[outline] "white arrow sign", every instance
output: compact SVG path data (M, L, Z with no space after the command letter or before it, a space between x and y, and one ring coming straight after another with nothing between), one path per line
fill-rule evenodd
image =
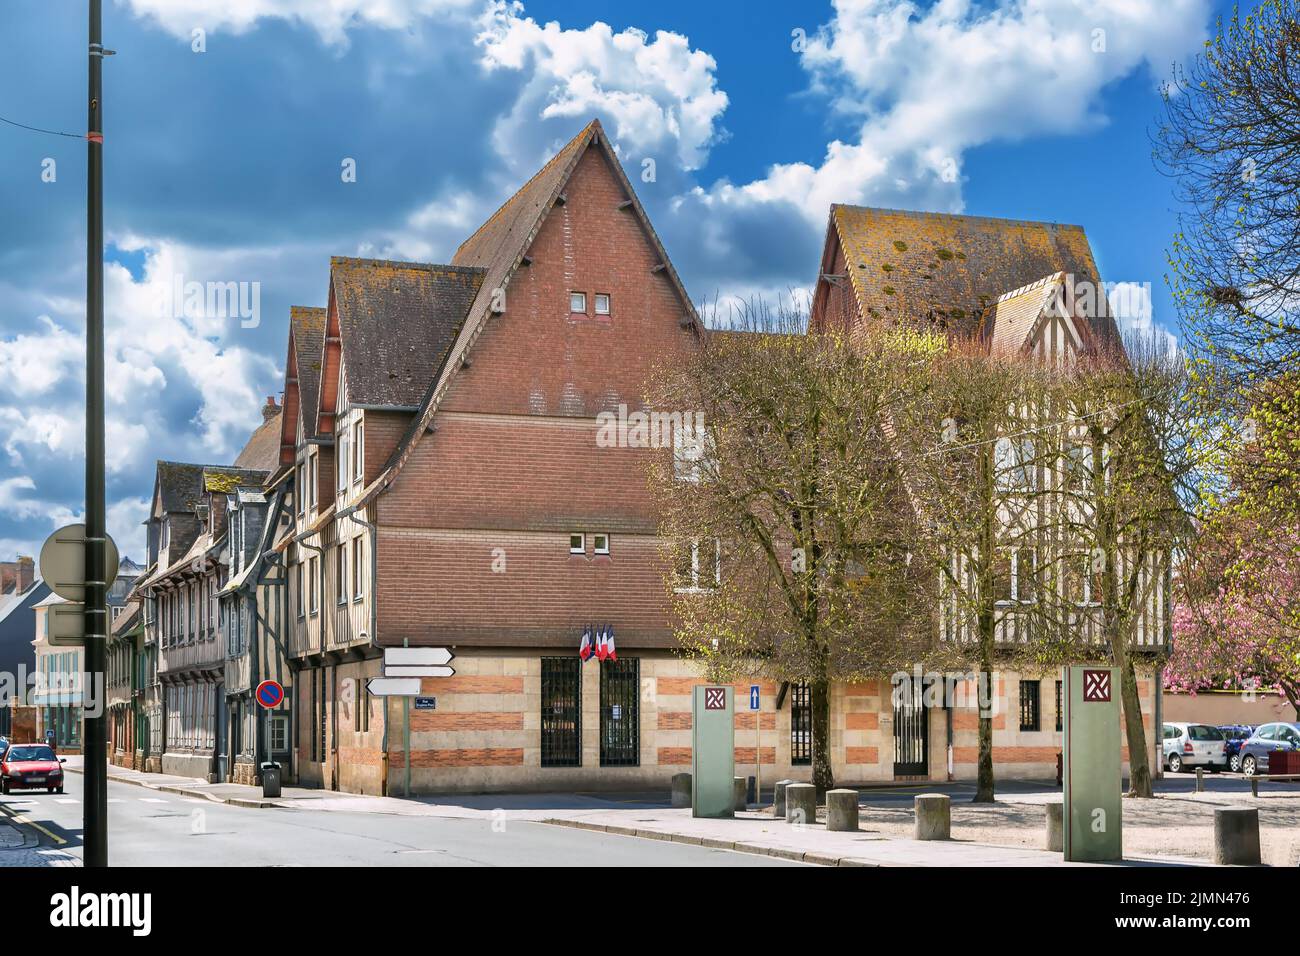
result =
M391 677L370 678L367 683L367 691L374 696L419 696L421 679L412 677L395 678Z
M384 662L386 670L394 665L432 667L450 664L455 655L446 647L389 647L384 649Z
M400 665L396 666L386 665L384 671L385 677L398 678L413 678L428 677L443 678L455 676L455 668L447 666L412 666Z

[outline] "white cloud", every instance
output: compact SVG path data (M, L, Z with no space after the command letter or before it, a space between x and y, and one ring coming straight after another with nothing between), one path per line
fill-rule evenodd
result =
M333 44L346 44L346 30L360 26L370 26L388 29L406 29L423 17L465 10L474 5L477 0L225 0L217 4L210 0L123 0L135 15L152 19L168 32L188 41L197 27L206 31L227 30L237 34L250 30L262 19L272 18L308 26L316 31L324 41Z
M536 134L544 121L557 118L582 119L599 114L611 120L609 132L621 148L640 156L670 157L685 170L696 170L706 161L710 148L725 135L719 125L729 97L716 86L716 61L704 51L692 49L685 35L657 30L652 41L645 31L631 27L616 34L609 25L599 21L583 29L564 29L555 21L542 25L523 15L523 5L496 1L483 16L477 42L482 51L482 64L488 71L507 69L525 73L512 113L498 121L493 137L499 154L526 168L534 167L555 144Z

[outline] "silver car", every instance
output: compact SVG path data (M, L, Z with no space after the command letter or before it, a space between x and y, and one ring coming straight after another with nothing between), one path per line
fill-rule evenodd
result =
M1180 772L1185 768L1204 767L1214 774L1228 766L1227 742L1222 732L1215 726L1195 723L1177 722L1163 724L1163 750L1165 769L1172 773Z

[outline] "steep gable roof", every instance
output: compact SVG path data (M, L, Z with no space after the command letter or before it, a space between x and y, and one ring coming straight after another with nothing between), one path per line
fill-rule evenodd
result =
M201 465L160 460L156 464L156 487L162 511L166 513L176 513L193 512L203 496L203 474L205 466Z
M998 298L1010 290L1019 290L1057 272L1099 285L1100 277L1083 227L1052 223L838 205L831 208L827 255L834 240L843 252L847 274L861 313L913 322L933 322L958 333L989 332L979 327ZM1101 335L1118 334L1100 296L1102 314L1094 321ZM823 272L829 267L824 256Z
M299 397L297 414L301 417L305 436L309 438L315 434L326 319L326 309L318 307L293 306L290 310L290 324L291 346L296 374L296 383ZM298 422L285 416L285 428L296 428ZM287 435L287 442L292 446L295 442L295 436L292 432ZM282 442L286 439L282 431Z
M234 467L267 472L272 472L277 468L279 461L279 446L282 427L283 407L278 407L273 414L267 414L262 423L254 431L234 462Z
M455 342L438 368L411 424L377 478L360 495L348 511L361 507L390 484L422 436L428 431L439 402L491 314L497 290L505 290L515 270L521 266L549 211L563 200L563 189L588 148L599 148L627 197L627 207L637 218L659 258L662 272L673 287L683 308L683 320L699 334L703 329L682 283L633 188L597 120L593 120L458 248L452 264L485 270L482 285Z
M351 404L417 409L429 389L431 379L454 342L483 283L486 270L479 268L340 257L331 258L331 296L337 315L346 372L347 399ZM324 396L327 390L322 386L317 394Z

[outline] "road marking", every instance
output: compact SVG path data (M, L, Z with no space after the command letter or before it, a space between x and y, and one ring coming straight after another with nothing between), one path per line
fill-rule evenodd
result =
M79 799L71 798L62 798L55 801L56 803L66 805L75 805L80 803Z
M60 846L66 844L68 841L47 829L38 823L19 813L17 813L6 807L3 810L4 814L16 822L30 826L44 834Z
M109 804L119 804L125 802L122 798L110 798L105 801Z
M142 802L157 804L164 804L170 802L164 799L158 798L143 797L138 799Z

